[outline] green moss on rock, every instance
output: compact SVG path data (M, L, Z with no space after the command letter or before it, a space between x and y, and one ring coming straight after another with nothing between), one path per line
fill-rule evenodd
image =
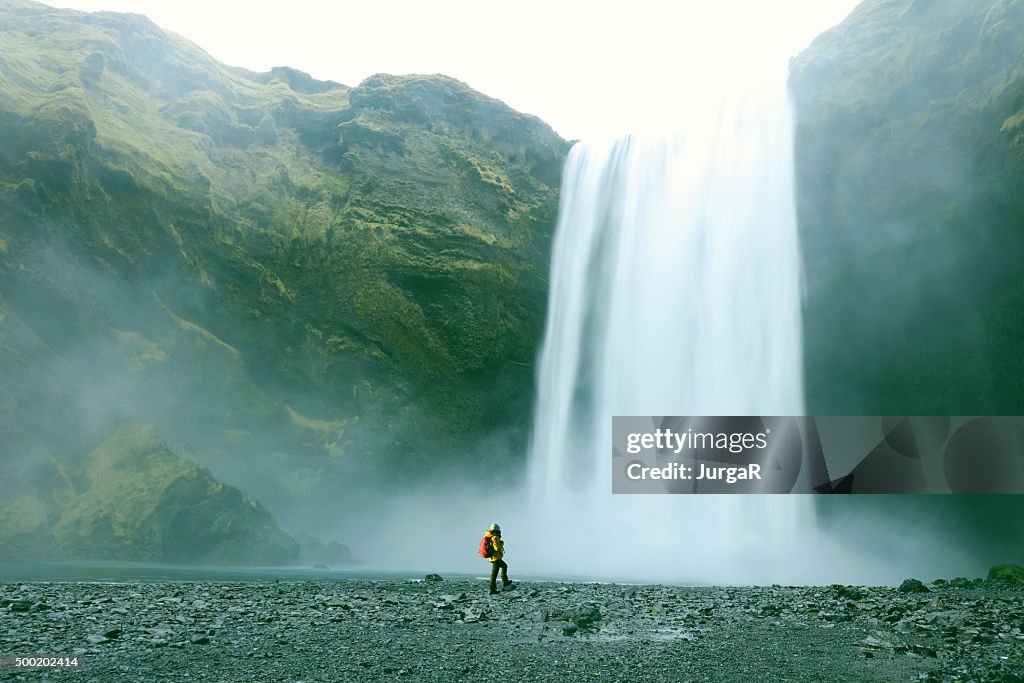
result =
M542 331L559 177L568 144L543 123L444 76L375 76L355 87L319 80L287 67L261 74L222 65L194 45L136 15L74 12L19 0L0 2L0 228L0 307L6 320L0 328L1 414L0 460L40 449L74 468L123 422L149 423L165 439L185 441L226 480L258 496L270 509L285 509L299 490L310 498L337 498L339 491L380 475L405 484L454 463L485 468L505 462L507 453L481 449L497 435L514 455L524 452L533 390L533 364ZM60 528L65 541L107 533L113 548L130 528L132 512L97 513L102 497L120 494L100 486ZM312 424L345 424L345 429L329 438L294 421L292 413ZM155 506L165 489L154 485L138 494Z
M840 24L821 35L793 61L791 83L797 110L796 156L798 209L808 288L805 320L808 409L814 414L1020 414L1024 406L1024 259L1024 203L1018 181L1024 174L1024 155L1018 125L1024 106L1024 13L1020 2L866 0Z
M63 555L96 559L144 559L174 562L274 565L292 563L298 556L298 543L279 529L270 513L253 500L245 500L238 489L217 482L206 468L180 457L142 425L129 425L119 428L82 462L80 492L67 504L60 519L54 526L54 536Z
M1018 565L1008 564L992 566L987 575L987 582L1003 584L1018 586L1024 586L1024 567Z

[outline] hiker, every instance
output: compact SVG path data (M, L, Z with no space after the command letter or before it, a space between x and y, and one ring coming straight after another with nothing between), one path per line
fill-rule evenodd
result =
M503 560L504 550L504 544L501 537L501 530L499 524L493 523L480 541L480 555L491 561L491 570L489 584L489 594L495 594L499 592L496 588L496 582L499 570L501 570L503 590L509 590L513 583L507 576L508 564Z

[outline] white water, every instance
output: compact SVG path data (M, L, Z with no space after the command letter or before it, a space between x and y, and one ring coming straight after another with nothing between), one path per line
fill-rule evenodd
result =
M546 336L539 364L537 405L529 467L532 516L551 545L543 560L547 571L679 581L748 582L814 580L806 558L817 544L812 502L808 496L676 495L616 496L611 495L611 416L616 415L802 415L801 268L794 209L792 123L783 78L778 83L691 113L676 136L622 138L604 143L579 143L572 149L565 168L559 220L554 245ZM585 553L587 567L558 549L571 546L581 530L595 540Z

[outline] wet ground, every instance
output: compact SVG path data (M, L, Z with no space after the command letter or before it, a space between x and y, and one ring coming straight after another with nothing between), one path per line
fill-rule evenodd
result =
M917 592L888 588L820 587L685 587L543 582L518 583L512 591L488 597L484 581L464 580L345 580L92 582L0 583L0 654L78 655L85 665L75 671L0 671L0 680L122 681L606 681L1024 681L1024 590L972 584L920 586Z

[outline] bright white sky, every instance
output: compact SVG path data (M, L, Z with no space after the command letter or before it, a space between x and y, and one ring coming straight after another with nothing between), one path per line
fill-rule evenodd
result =
M788 57L805 47L819 32L839 22L857 4L857 0L677 0L581 1L525 0L503 4L478 0L360 0L356 1L296 0L275 3L243 0L47 0L50 4L84 10L130 11L146 15L156 23L191 40L222 62L261 72L282 64L352 86L374 73L441 73L453 76L519 110L540 116L567 139L601 136L634 130L687 106L687 98L730 79L730 73L785 69Z

